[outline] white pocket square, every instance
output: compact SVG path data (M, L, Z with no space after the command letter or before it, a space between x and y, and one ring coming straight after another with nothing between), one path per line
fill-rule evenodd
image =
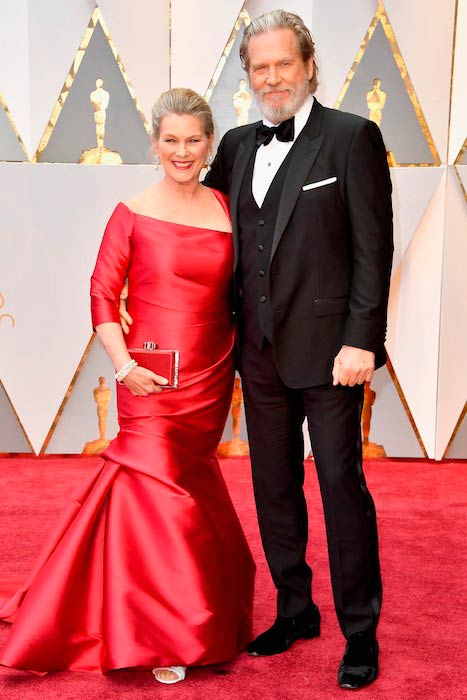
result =
M337 177L331 177L326 179L305 185L302 188L303 191L305 191L326 185L333 183L337 181Z

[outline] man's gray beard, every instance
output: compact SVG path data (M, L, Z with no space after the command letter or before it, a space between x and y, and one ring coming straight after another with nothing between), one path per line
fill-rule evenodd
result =
M289 89L290 100L286 105L275 107L265 102L264 97L260 91L254 91L255 98L259 108L265 118L274 124L277 124L294 116L303 104L310 93L310 83L307 76L300 85L291 92Z

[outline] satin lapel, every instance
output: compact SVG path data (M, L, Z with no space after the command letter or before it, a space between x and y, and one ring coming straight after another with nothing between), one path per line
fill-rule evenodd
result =
M234 249L234 271L238 265L239 251L238 214L238 203L240 191L247 166L255 148L256 130L256 124L254 124L252 129L246 136L239 146L232 170L232 177L229 195L230 199L230 212L232 224L233 241Z
M320 134L324 108L315 100L310 116L307 123L297 139L287 173L280 198L270 259L272 260L296 203L307 175L313 166L318 155L324 136Z

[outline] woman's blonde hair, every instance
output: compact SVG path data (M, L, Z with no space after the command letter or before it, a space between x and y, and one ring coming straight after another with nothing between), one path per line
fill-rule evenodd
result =
M206 100L193 90L186 88L173 88L161 94L152 109L152 126L153 138L157 139L159 138L162 119L169 114L186 115L190 115L199 118L203 125L206 136L210 136L214 134L214 126L212 113L209 105Z

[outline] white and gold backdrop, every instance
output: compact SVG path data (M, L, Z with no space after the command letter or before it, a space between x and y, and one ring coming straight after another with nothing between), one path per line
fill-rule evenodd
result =
M316 42L320 81L317 96L322 103L379 120L389 154L394 191L395 251L389 309L388 366L377 372L368 393L364 423L365 435L379 453L394 457L466 458L467 332L467 0L303 0L276 2L265 0L203 0L102 0L0 0L0 453L81 453L87 443L116 436L117 429L112 368L91 328L89 310L89 279L107 218L117 202L148 186L158 175L151 164L149 135L151 106L158 94L171 86L191 86L209 99L215 114L218 136L237 124L259 118L237 57L243 27L254 16L279 7L299 13L312 29ZM222 442L235 441L239 452L245 449L246 435L238 388ZM105 159L114 164L96 164L96 130L91 99L97 80L103 81L93 106L105 120ZM375 78L380 107L373 107Z

